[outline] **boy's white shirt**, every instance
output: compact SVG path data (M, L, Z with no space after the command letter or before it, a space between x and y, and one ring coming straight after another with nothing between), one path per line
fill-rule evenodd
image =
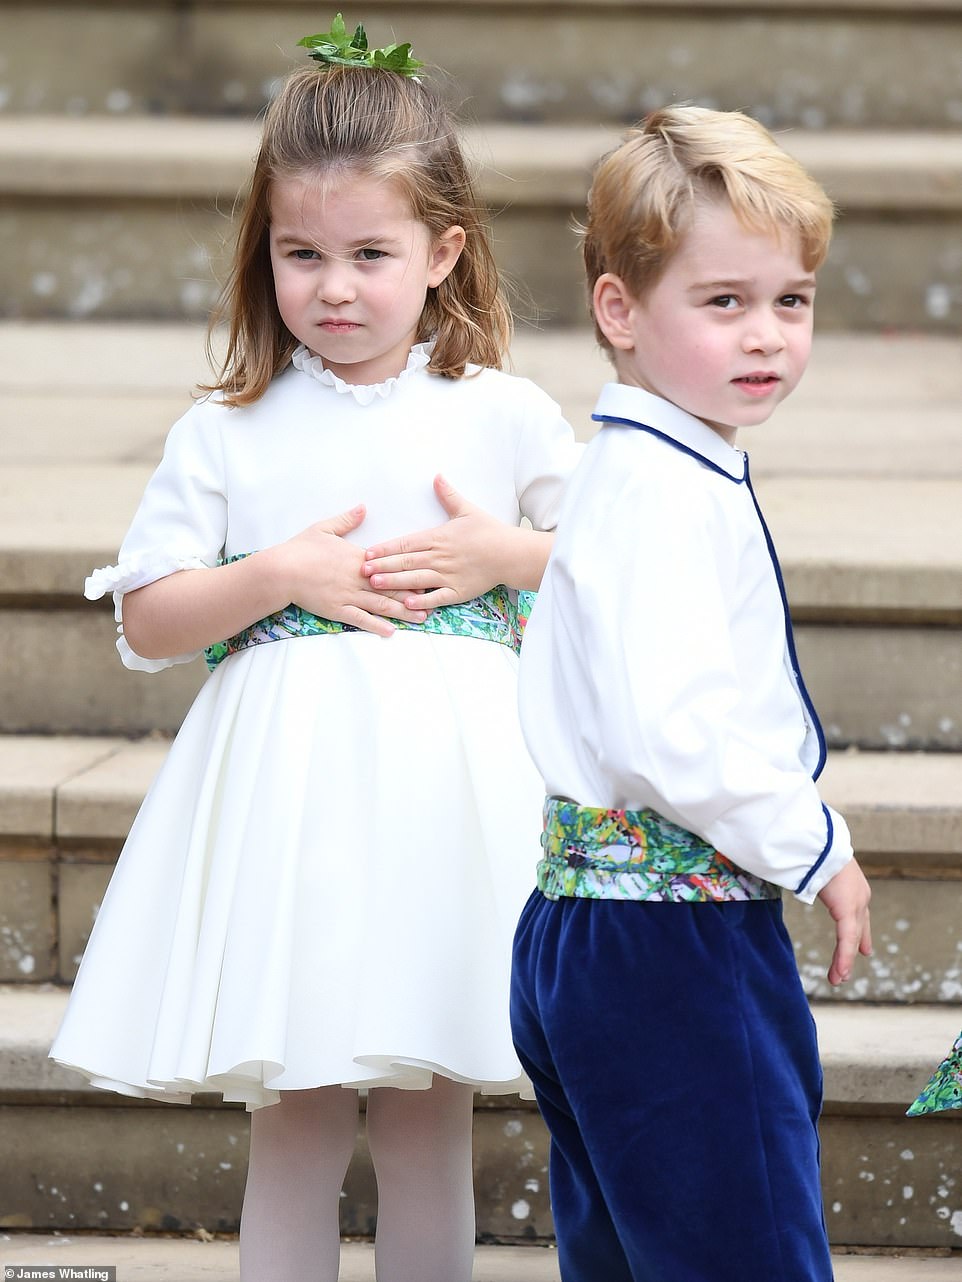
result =
M700 420L655 395L628 385L607 384L593 416L603 421L567 488L554 548L521 650L520 703L523 733L549 793L584 805L623 809L647 807L701 836L735 863L809 901L853 856L849 831L841 816L821 803L815 782L825 757L819 724L794 675L780 581L748 483L747 458Z

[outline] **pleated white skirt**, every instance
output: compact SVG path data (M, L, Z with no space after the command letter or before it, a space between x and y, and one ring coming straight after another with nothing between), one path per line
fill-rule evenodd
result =
M361 633L299 638L255 646L223 662L200 692L131 830L91 936L51 1057L102 1087L130 1094L186 1101L194 1092L216 1091L253 1109L276 1101L278 1091L330 1085L425 1088L434 1071L493 1093L529 1090L509 1038L508 1003L511 939L539 857L542 785L522 743L516 707L516 656L500 643L400 631L387 640Z

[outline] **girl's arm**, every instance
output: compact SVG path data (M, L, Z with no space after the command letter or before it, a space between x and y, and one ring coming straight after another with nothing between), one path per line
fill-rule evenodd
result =
M427 616L424 608L409 608L401 601L410 592L377 589L362 573L365 552L342 537L363 522L366 509L361 505L332 519L311 526L289 540L224 566L178 571L123 596L123 632L133 652L146 659L158 659L200 650L293 603L308 611L385 637L394 633L389 618L421 623Z
M440 475L434 481L435 493L450 518L444 525L401 537L367 549L363 570L373 588L383 592L396 592L408 608L435 608L469 600L502 583L518 589L537 590L553 543L553 534L507 525L464 498Z

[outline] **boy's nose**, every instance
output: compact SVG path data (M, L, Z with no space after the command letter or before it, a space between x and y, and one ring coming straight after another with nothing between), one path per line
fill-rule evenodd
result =
M744 331L743 342L746 351L774 352L780 350L784 345L784 338L780 324L774 314L767 310L752 314Z

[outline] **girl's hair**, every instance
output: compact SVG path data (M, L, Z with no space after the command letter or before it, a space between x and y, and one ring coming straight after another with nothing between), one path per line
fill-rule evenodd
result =
M806 271L814 271L825 260L830 240L835 208L821 186L779 145L759 122L739 112L721 112L690 106L676 106L655 111L627 135L621 146L601 159L589 193L587 223L581 233L589 300L598 277L609 272L620 277L635 298L656 283L689 227L696 204L725 199L743 225L759 231L797 235ZM597 339L607 349L610 345L595 323Z
M271 186L275 181L315 174L337 181L359 177L389 180L409 203L413 217L437 237L453 224L465 228L466 244L452 271L438 287L429 289L417 336L418 342L436 338L429 370L446 377L462 377L468 362L500 369L511 337L511 316L503 294L481 208L459 144L452 116L435 90L414 79L386 69L334 65L322 68L306 67L291 74L267 110L261 143L240 221L232 268L208 330L208 353L214 328L225 319L230 324L224 361L211 363L218 369L217 382L201 390L221 392L227 405L250 405L263 395L273 377L286 366L297 344L280 317L275 298L269 244Z

